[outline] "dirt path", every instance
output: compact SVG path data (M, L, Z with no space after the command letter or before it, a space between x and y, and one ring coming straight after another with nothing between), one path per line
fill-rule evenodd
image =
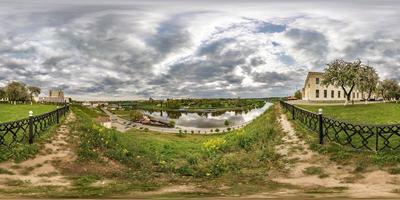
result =
M60 171L54 167L54 163L58 161L66 162L75 160L75 154L73 150L69 148L67 141L70 131L70 129L67 124L76 120L74 113L69 113L66 119L49 141L52 141L45 144L35 158L29 159L20 163L16 163L11 161L2 163L0 163L0 169L4 171L0 175L0 188L5 188L15 186L20 186L24 184L27 184L35 186L66 186L70 185L70 181L60 174Z
M393 192L399 189L400 175L392 175L384 171L379 170L363 173L356 173L354 167L348 166L340 166L328 159L328 157L311 151L306 143L298 138L291 124L287 119L286 115L282 114L279 120L283 130L286 134L282 141L284 141L282 145L277 146L278 153L285 156L289 161L287 167L289 173L282 177L278 177L273 180L277 182L291 184L301 189L289 190L283 193L283 195L295 195L302 191L305 193L319 193L316 197L337 196L343 196L357 198L400 198L399 193Z

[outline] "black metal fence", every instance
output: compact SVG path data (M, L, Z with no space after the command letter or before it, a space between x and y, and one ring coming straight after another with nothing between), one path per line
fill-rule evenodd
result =
M286 111L290 112L293 120L297 120L310 130L318 134L319 142L321 145L326 141L336 142L342 145L349 146L355 149L362 150L380 151L389 150L400 150L400 124L396 125L368 125L354 124L326 117L321 114L314 113L303 109L283 101L279 101L281 105Z
M38 137L51 126L60 122L60 117L65 116L68 111L70 106L66 105L61 108L55 110L41 115L35 116L31 116L27 118L15 121L0 123L0 147L10 147L18 143L27 143L32 144L35 138Z

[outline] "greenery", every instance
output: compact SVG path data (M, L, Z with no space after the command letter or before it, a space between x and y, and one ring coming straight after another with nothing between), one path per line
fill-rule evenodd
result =
M130 110L129 116L130 120L135 121L135 122L140 120L143 119L143 113L137 110L132 110L131 112Z
M244 128L233 131L227 134L205 135L179 134L163 134L149 130L145 135L142 130L132 129L125 133L121 133L113 129L107 129L98 125L93 122L94 116L90 116L82 107L74 106L73 110L79 120L73 126L79 135L80 144L78 150L78 162L103 162L105 157L120 163L123 167L113 172L115 181L125 184L120 192L135 189L156 188L169 183L182 184L189 183L201 186L212 192L219 192L220 186L228 186L231 194L247 194L267 188L276 188L277 185L265 178L273 173L283 169L284 160L276 153L274 147L281 142L282 133L277 123L277 107L273 106L265 113L260 116ZM93 182L93 177L78 180L76 185L84 185L88 182ZM103 178L101 174L95 180Z
M236 99L175 99L159 100L137 101L113 102L109 102L112 104L117 104L124 108L128 110L132 110L141 109L139 110L176 111L182 109L186 111L200 112L201 111L207 111L211 109L220 111L231 110L245 110L262 107L265 103L265 99L242 99L238 98Z
M33 111L34 115L38 115L55 110L56 106L52 105L32 104L34 105L20 104L15 105L9 104L0 104L0 122L12 121L20 119L27 118L28 117L28 113L29 111Z
M324 116L359 124L375 124L379 125L390 124L396 124L400 123L400 104L392 103L371 103L369 104L360 104L344 106L332 105L327 105L323 106L319 105L297 105L302 108L303 108L312 112L318 112L318 108L322 108Z
M4 88L0 88L0 99L6 99L15 103L18 102L24 102L29 101L33 102L33 95L37 95L40 94L41 90L40 88L33 86L28 86L21 82L13 81L7 84Z
M331 85L342 88L345 94L346 98L346 105L350 100L352 91L357 88L359 90L363 93L367 93L366 100L370 100L373 93L379 95L386 100L390 101L392 100L396 100L396 103L400 98L400 90L399 81L392 79L379 81L379 77L375 69L369 65L363 64L360 60L356 60L352 62L345 61L342 59L337 59L327 64L327 68L324 69L324 72L322 84L326 86Z
M302 95L301 90L297 90L294 95L295 98L298 99L302 99Z
M384 151L380 152L366 151L357 151L352 148L347 146L343 146L333 142L326 142L322 145L319 145L318 140L318 135L313 132L309 130L302 124L300 122L291 120L291 122L294 127L296 132L300 139L305 140L310 146L311 150L315 151L321 154L329 156L331 160L337 162L338 164L356 166L354 172L355 173L365 172L370 169L381 169L386 170L392 173L397 173L393 171L393 167L400 165L400 155L395 151ZM351 107L353 106L334 106L337 108L344 108Z

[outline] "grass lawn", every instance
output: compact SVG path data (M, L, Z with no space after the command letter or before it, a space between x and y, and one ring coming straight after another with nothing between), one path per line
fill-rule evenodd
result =
M62 172L68 175L79 183L61 193L57 190L40 190L39 195L55 197L123 197L143 191L155 190L161 187L171 185L193 185L202 189L191 192L177 193L173 194L197 197L202 196L241 195L251 194L261 191L268 191L290 186L279 184L266 177L272 176L276 173L282 173L285 160L275 152L275 146L281 143L282 132L278 125L277 118L277 106L273 106L266 112L242 129L223 134L207 135L177 134L166 134L150 131L133 129L123 134L113 129L105 129L92 121L100 113L78 106L71 107L78 120L72 124L73 133L79 135L79 145L76 150L78 155L78 161L69 164L73 167L64 166L66 170ZM92 186L93 181L105 179L112 180L112 184L102 188ZM14 193L18 191L4 191L0 192ZM104 164L113 166L104 168ZM76 172L83 168L82 172ZM136 194L136 198L141 196Z
M395 124L400 124L400 104L390 103L373 103L369 104L347 105L348 106L340 105L331 106L329 105L325 106L303 105L298 105L300 107L313 112L318 112L319 107L323 109L323 113L325 116L340 120L351 122L359 124L372 124L376 125Z
M20 104L16 105L8 104L0 104L0 122L5 122L12 121L25 118L28 117L28 113L29 111L33 111L34 115L39 115L53 110L56 109L56 105L46 105L36 104L32 105L28 104Z

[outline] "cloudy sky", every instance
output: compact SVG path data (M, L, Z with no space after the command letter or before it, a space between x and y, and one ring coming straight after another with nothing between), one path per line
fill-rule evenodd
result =
M337 1L299 0L219 1L201 1L177 0L173 1L95 0L0 0L0 87L12 80L22 81L30 85L40 86L46 94L49 88L55 87L62 88L68 96L78 99L124 99L182 97L259 97L287 95L302 87L304 79L308 71L321 71L327 62L335 58L354 59L359 58L375 67L381 78L400 78L400 1L380 0Z

